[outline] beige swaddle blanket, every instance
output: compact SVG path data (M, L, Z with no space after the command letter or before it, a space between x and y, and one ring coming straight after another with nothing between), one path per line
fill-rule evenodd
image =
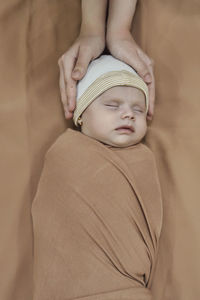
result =
M47 153L44 167L32 210L34 230L34 300L65 300L69 299L100 300L151 300L150 283L155 261L162 221L162 206L159 183L154 159L150 150L142 143L126 148L115 148L107 146L76 131L68 129L56 142Z

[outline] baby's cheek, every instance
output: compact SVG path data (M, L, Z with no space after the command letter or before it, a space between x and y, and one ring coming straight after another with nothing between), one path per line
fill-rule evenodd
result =
M138 119L136 123L135 124L136 132L137 130L138 134L143 135L145 135L147 129L147 125L145 121L143 120L145 119Z
M146 121L144 124L144 121L141 127L141 135L144 136L145 136L145 135L147 131L147 126Z
M107 114L108 115L103 115L101 118L102 126L105 128L109 128L113 126L114 126L114 121L112 117L113 116L111 116Z

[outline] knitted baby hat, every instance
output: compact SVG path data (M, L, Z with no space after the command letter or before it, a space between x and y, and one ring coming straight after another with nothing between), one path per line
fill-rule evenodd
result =
M112 87L119 86L131 86L140 89L144 93L146 101L146 113L148 110L149 99L148 96L148 88L144 81L139 76L134 69L125 63L117 59L110 55L103 55L98 58L94 60L89 64L87 72L83 78L78 82L77 87L77 101L73 119L76 126L78 126L78 119L84 111L91 103L96 98L101 94Z

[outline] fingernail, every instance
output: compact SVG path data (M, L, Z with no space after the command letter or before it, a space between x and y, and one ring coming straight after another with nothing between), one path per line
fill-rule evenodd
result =
M78 70L74 70L72 73L73 77L79 78L81 75L80 71Z
M147 74L147 76L146 74L144 78L145 82L150 83L152 80L151 75Z

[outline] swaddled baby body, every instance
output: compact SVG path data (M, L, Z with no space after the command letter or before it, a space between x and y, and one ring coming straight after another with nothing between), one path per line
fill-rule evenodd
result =
M146 85L130 67L110 56L102 56L90 64L87 74L78 85L77 107L74 116L75 125L80 126L80 131L69 129L60 137L47 153L43 171L32 209L35 241L34 246L34 279L35 283L34 294L34 300L91 299L107 300L128 299L147 300L151 299L150 287L152 278L162 221L162 204L159 183L154 158L151 151L140 142L147 131L146 116L148 105L148 91Z

